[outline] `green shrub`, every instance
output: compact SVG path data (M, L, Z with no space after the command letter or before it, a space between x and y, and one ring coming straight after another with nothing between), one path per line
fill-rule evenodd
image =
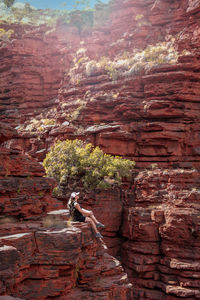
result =
M110 187L114 184L119 185L124 177L131 177L131 172L135 164L135 162L115 156L106 154L98 147L94 147L91 143L87 144L80 140L73 140L75 141L66 140L57 142L51 149L47 155L43 163L47 176L55 178L59 186L67 186L72 180L78 183L80 180L86 189L105 189Z

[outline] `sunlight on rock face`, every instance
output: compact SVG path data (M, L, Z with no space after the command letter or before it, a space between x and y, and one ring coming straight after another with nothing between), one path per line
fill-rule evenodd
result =
M199 203L200 195L200 131L199 127L200 91L200 54L200 27L199 22L200 0L153 1L111 0L109 4L98 4L97 9L89 7L81 11L77 10L79 3L87 7L87 1L77 1L73 7L59 1L37 1L47 5L42 9L33 2L0 0L0 155L0 298L12 296L27 300L52 299L119 300L199 299L200 295L200 207ZM72 222L67 205L70 196L73 191L80 191L80 206L93 212L96 218L106 226L100 230L103 237L98 238L88 222ZM60 147L57 157L53 151L47 166L48 178L41 163L52 147L67 140L97 147L97 151L91 157L81 148L76 148L69 152ZM136 168L128 170L120 164L118 159L108 164L110 156L116 156L124 161L130 161Z

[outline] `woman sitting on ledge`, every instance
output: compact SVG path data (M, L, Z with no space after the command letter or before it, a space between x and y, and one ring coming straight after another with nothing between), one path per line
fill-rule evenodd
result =
M70 216L71 216L73 221L84 222L90 223L92 226L96 234L96 237L99 238L103 238L103 237L100 232L98 232L97 228L103 228L104 226L105 225L99 222L98 222L93 213L94 212L81 208L81 207L78 203L79 193L81 192L72 192L72 193L68 202L68 207L70 212Z

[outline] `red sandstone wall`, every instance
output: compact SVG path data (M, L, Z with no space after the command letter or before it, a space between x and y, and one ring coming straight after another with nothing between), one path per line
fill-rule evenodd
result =
M200 5L199 1L116 1L112 4L110 18L101 25L96 26L94 30L80 35L72 28L58 27L55 32L45 36L45 28L39 28L36 35L30 27L28 35L22 29L14 43L15 47L7 46L1 50L2 71L1 79L2 95L0 105L2 118L17 125L24 120L29 124L31 119L43 114L42 118L55 118L55 124L44 128L41 132L22 130L17 138L8 143L13 149L20 148L42 161L49 147L56 139L81 138L100 146L105 152L131 158L137 162L138 175L130 188L123 191L120 196L114 193L106 198L104 194L100 195L98 205L90 205L97 215L99 207L104 214L107 228L104 234L113 254L121 253L122 261L131 280L134 294L129 299L198 299L200 294L199 285L200 272L199 267L199 151L200 144L199 121L199 23ZM87 49L87 56L91 59L97 59L105 55L111 59L133 49L143 49L148 45L164 41L167 35L176 37L176 49L180 53L184 50L190 51L190 55L182 55L175 64L160 66L146 73L142 72L129 77L123 76L113 81L104 70L89 77L84 74L84 64L73 65L72 61L78 49L83 47ZM116 210L116 223L111 222L106 210L110 205L115 203L115 198L124 202ZM80 105L79 100L85 102L76 119L69 122L65 114L72 114ZM17 73L16 80L9 91L5 78L14 78ZM21 52L27 59L24 66L19 65ZM136 16L143 14L144 22L137 21ZM64 74L65 69L72 70L72 75ZM73 296L75 300L78 292L75 288ZM24 51L19 44L24 40ZM34 48L35 35L38 47ZM27 77L22 74L27 72L32 75ZM78 81L70 80L77 76ZM5 109L9 103L10 110ZM8 58L11 63L8 68ZM47 64L47 73L44 69ZM120 214L123 209L123 218Z
M199 270L198 266L199 246L199 183L199 172L195 170L185 170L181 169L171 170L164 170L156 169L154 170L140 172L135 181L136 187L135 200L135 206L127 205L124 211L122 234L127 239L122 246L122 255L125 268L134 286L135 295L141 299L178 299L182 298L193 299L198 299L199 295Z
M27 119L26 125L30 125L30 120L35 118L42 119L55 119L55 125L39 127L31 131L24 126L17 141L12 143L13 148L24 149L31 155L43 159L51 144L57 139L81 137L86 137L108 153L126 156L134 159L137 163L137 167L148 167L153 163L157 163L163 167L199 167L199 145L198 112L199 108L198 53L199 40L198 35L198 10L195 15L186 1L169 2L163 1L148 1L144 3L129 1L116 1L111 8L110 18L101 27L97 27L83 36L79 36L76 28L69 28L59 25L54 32L46 34L45 28L33 29L29 28L28 34L21 30L19 38L3 50L2 61L4 65L9 54L10 67L1 73L4 78L12 77L12 87L6 98L2 93L2 118L7 120L17 125L20 121ZM82 60L81 56L76 55L77 49L84 48L89 59L107 56L113 59L117 56L137 48L143 49L149 44L154 44L164 41L167 35L172 35L176 37L176 47L180 54L183 49L191 51L191 56L182 56L176 64L159 66L146 74L141 73L131 77L123 76L116 81L111 80L105 72L88 77L84 72L84 66L80 63L72 64L73 59ZM84 102L76 120L68 123L68 114L72 115L75 109L80 108L80 101ZM19 65L21 53L26 63ZM139 14L143 15L142 21L136 19ZM23 51L19 44L24 42ZM71 75L66 74L70 67ZM17 88L21 94L17 96ZM5 81L1 83L6 88ZM9 104L9 110L4 108ZM13 74L18 78L16 82ZM88 127L95 124L94 128Z
M81 297L88 299L113 299L117 297L122 300L132 299L132 287L119 261L107 253L107 248L103 241L96 239L89 225L69 222L68 217L68 211L63 206L61 202L51 196L55 182L48 178L44 178L44 170L38 162L31 160L20 152L0 147L0 298L8 300L10 295L24 299L40 300L50 298L75 300ZM16 131L7 125L0 123L0 143L16 135ZM107 230L115 231L120 226L117 219L117 224L113 223ZM119 215L121 207L116 211Z
M28 118L32 118L36 115L45 112L45 110L55 104L63 74L69 66L68 52L71 48L70 43L73 35L74 44L76 44L76 37L77 33L75 28L64 30L59 26L59 33L45 26L37 27L33 27L26 25L1 25L5 30L12 29L14 32L8 43L2 42L0 51L1 73L0 77L1 93L0 100L1 120L8 121L14 125L18 125Z

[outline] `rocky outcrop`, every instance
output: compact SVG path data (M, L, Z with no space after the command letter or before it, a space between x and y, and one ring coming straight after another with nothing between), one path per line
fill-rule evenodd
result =
M77 299L77 297L84 296L88 299L101 299L99 298L112 299L116 296L120 299L131 299L131 285L128 281L127 276L124 272L119 262L107 253L104 245L94 237L88 225L81 225L80 228L72 226L67 226L67 222L62 229L54 229L45 230L40 224L35 224L34 229L29 227L29 232L0 237L0 252L2 257L0 270L1 274L1 293L8 293L16 297L27 299L47 299L52 296L58 299Z
M11 150L1 147L0 152L0 243L0 295L0 299L12 299L11 295L16 299L48 299L53 297L57 299L76 299L83 296L87 299L112 299L116 297L122 300L132 299L132 286L129 282L127 276L118 260L108 254L107 247L101 240L97 240L90 226L86 224L73 223L69 221L69 215L67 210L60 210L64 207L61 202L51 196L55 183L52 179L44 178L44 170L38 162L32 160L18 151ZM16 133L11 127L1 124L0 133L1 142L8 139Z
M109 254L119 258L120 254L120 245L122 241L119 233L122 221L123 201L121 195L120 190L116 188L117 189L112 189L104 191L95 190L94 192L86 193L83 190L81 193L80 202L84 208L92 210L95 216L100 222L104 223L105 227L102 231L103 237L104 235L104 240L108 248L108 252ZM113 202L115 204L113 207Z
M104 234L110 253L120 257L133 286L133 295L129 297L129 291L125 289L126 299L199 299L199 177L199 150L200 146L199 131L199 12L199 1L152 1L128 1L114 0L110 5L110 10L101 10L95 21L93 30L79 31L73 26L66 27L61 23L51 32L44 26L37 28L16 26L14 40L1 48L1 86L2 94L0 102L1 119L14 124L18 132L17 136L11 133L12 141L5 142L6 147L1 154L3 163L0 169L2 179L3 201L2 210L23 219L35 219L47 213L46 200L53 206L50 190L53 183L48 179L41 178L43 171L35 162L27 163L27 159L18 150L22 150L41 162L51 145L57 140L80 138L99 146L107 153L118 155L135 160L137 175L134 182L123 183L120 193L116 190L87 195L83 199L86 206L94 211L98 218L106 224ZM92 287L88 284L82 271L82 279L76 287L72 288L59 280L59 292L54 290L58 275L48 275L52 283L48 289L46 276L42 285L56 297L60 297L66 289L72 300L84 296L89 299L92 297L114 299L119 290L115 289L114 278L103 278L99 286L95 276L104 274L97 264L89 264L81 257L81 265L90 280L94 279ZM60 237L61 231L46 233L41 223L27 224L21 227L17 224L19 234L34 234L34 243L40 243L44 237ZM76 282L73 278L77 272L75 264L60 272L60 266L54 269L56 274L67 274L69 284ZM33 269L34 262L28 270L27 280L18 281L16 286L23 287L30 281L38 282L36 274L42 270L38 266L31 276L29 271ZM91 235L88 238L93 246L93 259L97 257L97 246ZM4 236L17 233L9 227L2 232ZM85 255L89 248L83 243L78 246ZM12 161L23 161L22 172ZM110 264L110 257L102 254L101 260ZM82 234L76 227L73 232L77 238ZM16 260L10 269L18 267L18 257L16 253ZM44 265L42 254L38 265ZM3 133L0 137L3 142L7 133ZM107 289L107 282L111 287L110 295ZM120 289L121 300L125 297ZM3 25L7 30L13 26ZM4 161L6 157L10 157L7 161L8 167ZM46 273L53 272L50 266ZM5 247L13 247L9 242ZM28 178L21 178L23 173ZM32 204L37 201L37 208ZM18 292L13 296L20 296ZM22 55L24 61L21 65Z

